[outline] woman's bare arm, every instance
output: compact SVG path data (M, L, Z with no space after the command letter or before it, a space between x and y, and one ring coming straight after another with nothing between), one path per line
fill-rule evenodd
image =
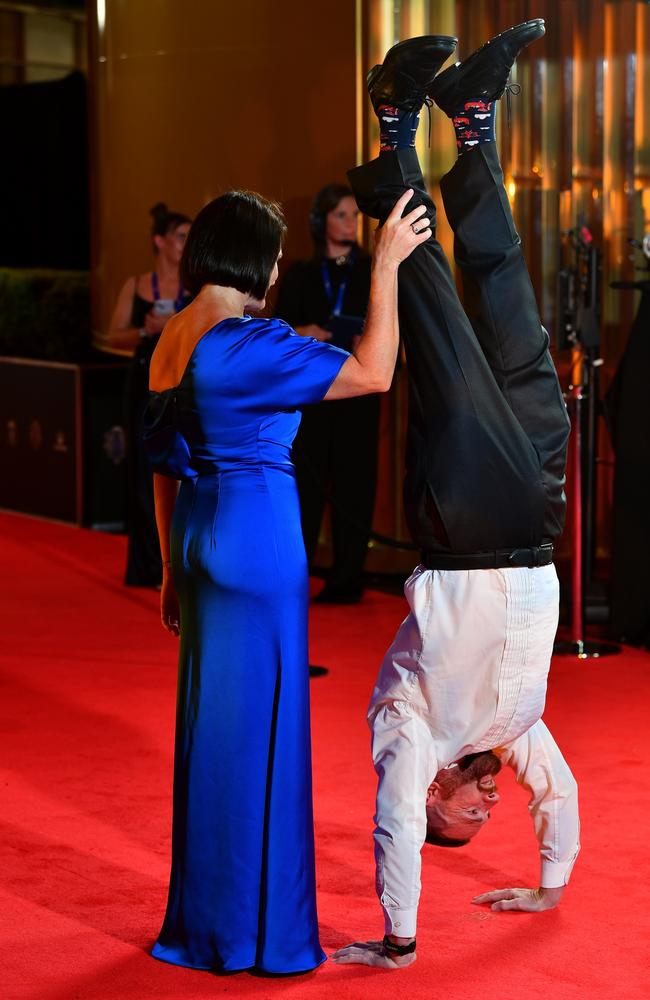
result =
M111 319L106 337L106 346L116 350L126 350L134 352L141 339L142 330L133 326L131 322L133 309L133 302L137 290L138 278L132 277L127 280L121 290ZM146 335L153 336L161 333L166 321L167 317L157 315L151 310L144 316L143 329Z
M120 291L110 322L108 331L106 336L107 346L119 350L135 350L140 340L140 331L131 325L131 320L134 296L136 292L137 278L131 277L125 282Z

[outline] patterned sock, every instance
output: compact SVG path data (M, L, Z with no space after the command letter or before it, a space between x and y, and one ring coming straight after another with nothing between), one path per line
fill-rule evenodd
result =
M496 141L495 121L496 113L496 101L484 101L480 99L474 99L465 102L463 108L453 116L452 121L455 129L459 156L481 143Z
M415 138L419 122L420 112L408 112L389 105L381 105L377 111L380 127L380 152L393 151L399 149L411 148L415 146Z

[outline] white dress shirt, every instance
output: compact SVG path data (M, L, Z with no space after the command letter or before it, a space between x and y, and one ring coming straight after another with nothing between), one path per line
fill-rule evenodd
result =
M384 911L386 932L405 937L415 936L420 887L420 853L426 837L426 793L438 770L471 753L492 749L515 773L518 782L530 791L529 808L540 845L541 867L540 885L549 888L566 884L579 849L579 827L576 782L541 717L554 638L558 621L559 588L554 566L461 571L434 571L418 566L404 587L411 610L383 661L368 711L374 764L379 778L374 832L377 890Z

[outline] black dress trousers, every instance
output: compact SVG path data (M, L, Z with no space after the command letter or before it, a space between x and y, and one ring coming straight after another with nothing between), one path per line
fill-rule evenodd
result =
M313 564L327 497L331 497L331 515L333 559L327 578L328 589L341 595L357 596L363 589L363 573L375 502L377 478L380 397L374 395L344 399L303 408L301 425L294 444L293 453L301 502L303 536L309 564Z
M643 292L622 360L605 399L615 453L613 557L612 562L612 629L615 635L635 644L650 646L650 591L647 584L647 568L650 561L650 471L650 398L647 391L648 373L650 369L650 288Z
M565 511L564 478L569 421L506 194L495 143L487 143L461 156L441 184L445 209L455 234L455 256L463 276L467 314L461 305L444 252L434 235L399 266L399 322L408 360L410 392L405 504L411 534L423 550L464 554L538 545L556 537L562 529ZM415 192L405 212L425 203L435 233L435 207L426 190L414 148L386 154L348 174L361 210L383 222L405 188Z

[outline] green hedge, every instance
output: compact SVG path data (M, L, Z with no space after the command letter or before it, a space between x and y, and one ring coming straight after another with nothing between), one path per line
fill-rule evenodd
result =
M92 356L90 302L90 285L88 272L46 270L42 269L12 269L0 268L0 355L73 362L88 360Z

